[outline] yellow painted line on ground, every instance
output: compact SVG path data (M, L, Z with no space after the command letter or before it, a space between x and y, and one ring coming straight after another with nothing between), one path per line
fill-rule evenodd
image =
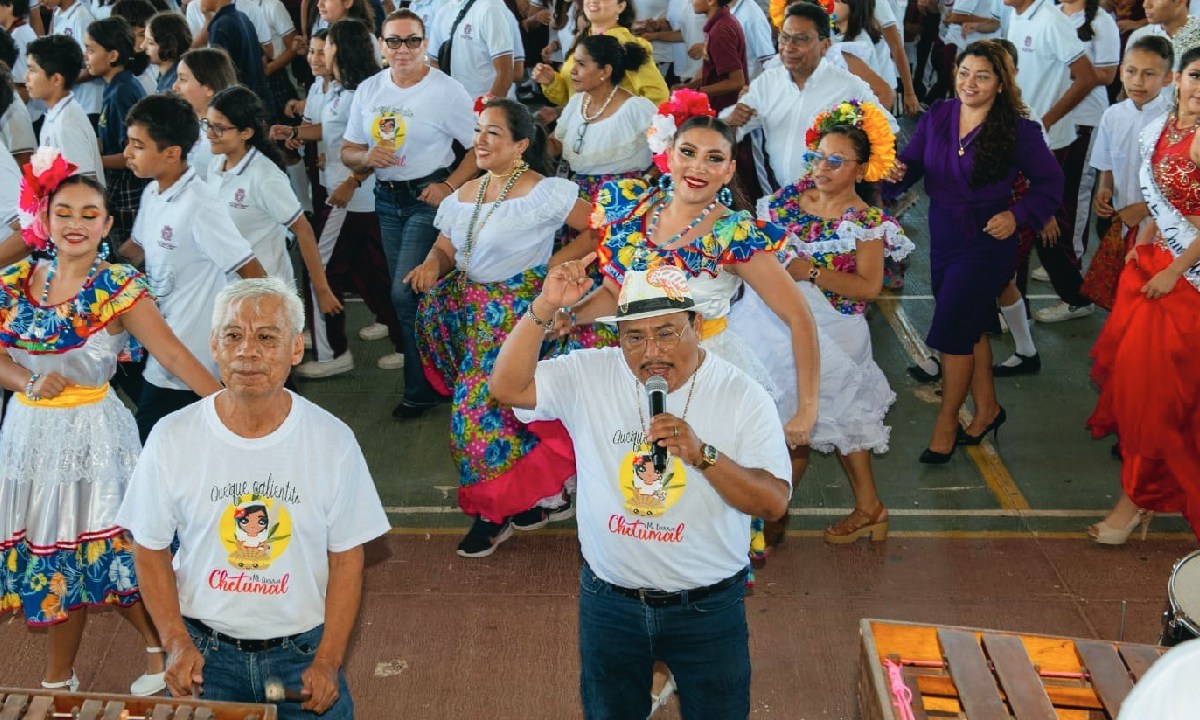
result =
M989 440L985 440L980 446L967 448L967 454L978 467L988 486L1003 508L1017 510L1027 510L1031 507L1017 486L1013 478ZM918 362L930 356L930 352L921 339L921 335L914 327L898 301L893 299L880 299L876 303L913 362ZM970 418L964 407L960 412L960 418L969 424Z

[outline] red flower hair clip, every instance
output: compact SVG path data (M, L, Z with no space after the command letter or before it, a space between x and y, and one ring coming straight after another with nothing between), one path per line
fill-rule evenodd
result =
M494 95L488 93L476 98L474 104L474 111L477 116L482 114L482 113L486 108L488 102L494 99Z
M673 141L674 136L680 126L691 117L702 116L714 117L716 114L710 105L708 95L694 90L684 88L675 91L668 100L658 106L658 111L647 131L647 140L653 155L653 160L661 172L667 173L667 153Z
M44 146L39 148L24 167L19 192L19 213L22 238L28 246L37 250L47 250L51 244L49 231L42 219L47 207L49 197L65 179L71 176L78 170L78 166L71 163L56 149Z

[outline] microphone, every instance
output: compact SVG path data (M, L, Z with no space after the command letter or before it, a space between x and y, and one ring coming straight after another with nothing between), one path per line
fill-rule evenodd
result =
M665 405L668 388L665 380L661 376L655 375L646 380L645 387L649 397L649 413L652 421L654 416L665 412ZM665 471L667 460L667 449L656 442L652 446L652 458L655 471L661 474Z

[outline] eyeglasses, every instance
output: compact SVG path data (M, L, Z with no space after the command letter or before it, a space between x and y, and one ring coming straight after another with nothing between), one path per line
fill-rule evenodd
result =
M644 349L648 340L652 340L659 351L663 352L672 350L677 347L688 326L678 330L671 328L661 328L652 335L648 336L639 332L632 332L619 336L619 342L622 348L627 351L640 351Z
M580 126L577 136L572 146L573 151L576 155L580 154L582 149L585 135L589 126L586 122Z
M390 49L399 49L402 45L412 50L416 50L420 48L425 39L423 36L415 35L405 37L397 36L390 36L382 38L385 45Z
M206 118L200 120L199 124L201 132L218 136L220 136L231 130L235 130L236 128L231 126L212 123Z
M818 38L808 35L791 35L780 31L778 38L778 44L781 46L806 46L814 42Z
M805 152L802 157L804 162L810 167L814 167L819 163L824 162L829 169L836 172L842 168L845 163L852 162L857 162L857 159L847 158L837 155L828 155L818 152L809 150Z

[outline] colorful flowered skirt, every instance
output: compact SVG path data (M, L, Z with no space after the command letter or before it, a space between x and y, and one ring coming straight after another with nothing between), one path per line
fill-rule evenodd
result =
M1126 255L1136 239L1138 228L1126 228L1120 220L1115 220L1103 238L1084 276L1081 293L1106 310L1112 310L1116 295L1120 274L1124 268Z
M141 449L134 418L111 389L101 402L70 408L41 408L10 400L0 438L0 613L22 609L30 626L52 625L67 620L67 612L88 606L107 605L129 606L140 601L129 534L115 525L115 517Z
M539 501L562 491L565 481L575 473L574 451L570 437L559 422L520 423L509 407L499 404L488 391L488 380L504 340L539 293L547 270L544 264L497 283L478 283L455 270L423 297L418 306L418 344L426 377L438 391L453 398L451 421L451 455L460 472L459 504L465 513L496 522L534 507ZM575 328L568 336L542 344L541 359L554 357L579 348L603 347L617 344L613 329L598 325Z

